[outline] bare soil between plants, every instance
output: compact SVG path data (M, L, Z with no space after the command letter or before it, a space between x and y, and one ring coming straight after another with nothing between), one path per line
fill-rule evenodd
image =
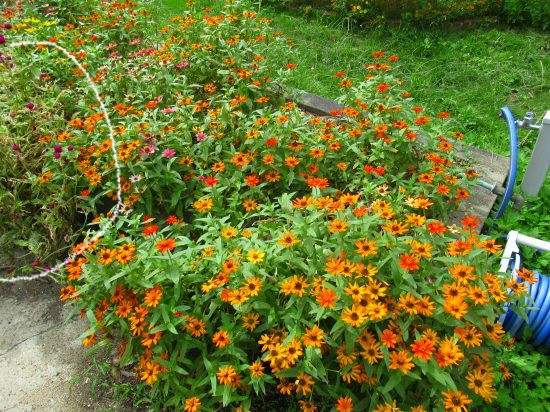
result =
M22 282L6 285L0 284L0 411L51 411L70 412L93 411L132 411L131 407L121 404L114 399L111 384L106 388L100 385L94 391L92 383L101 381L104 377L99 376L97 369L81 344L80 336L85 329L84 322L77 318L68 319L69 312L58 299L59 287L54 282L47 281Z

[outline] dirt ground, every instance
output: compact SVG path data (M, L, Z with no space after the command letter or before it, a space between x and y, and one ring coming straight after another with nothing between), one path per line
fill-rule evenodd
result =
M127 405L121 405L114 400L112 384L98 384L106 381L99 372L91 357L87 356L79 338L85 328L85 324L78 317L67 320L69 312L58 300L59 286L48 280L32 281L13 284L0 284L0 411L37 411L70 412L93 411L132 411ZM109 357L104 354L104 360Z

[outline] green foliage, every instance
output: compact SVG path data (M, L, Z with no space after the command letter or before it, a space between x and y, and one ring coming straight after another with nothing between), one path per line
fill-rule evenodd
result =
M505 17L508 22L515 25L528 26L530 25L541 28L544 30L550 28L550 8L546 0L503 0L503 4L502 11Z
M66 251L78 230L76 211L77 204L75 188L78 180L71 160L76 157L76 153L65 150L60 159L55 159L53 147L56 139L51 136L63 125L73 109L74 91L68 90L58 81L49 82L39 73L46 65L40 65L36 60L22 64L16 58L8 61L16 65L7 71L7 63L0 64L0 115L4 120L0 128L0 156L2 160L0 175L0 246L3 251L0 260L0 265L10 271L17 267L22 268L21 262L32 262L40 266L40 261L54 258ZM53 175L55 170L62 170L63 174ZM44 142L53 140L46 149ZM17 239L14 246L13 239Z
M267 0L266 3L279 8L300 9L307 13L314 13L321 10L348 19L352 19L363 25L372 26L384 25L387 20L394 21L399 21L416 25L439 25L446 22L480 17L493 16L500 12L501 1L471 0L467 1L461 0L343 0L308 2L297 0Z
M498 394L492 407L502 410L514 410L521 404L521 410L531 412L545 412L550 401L550 394L547 389L550 385L550 357L547 353L541 352L541 348L536 348L522 339L504 348L499 357L501 372L507 371L511 375L506 381L507 373L497 380L496 387ZM484 410L495 410L492 408Z

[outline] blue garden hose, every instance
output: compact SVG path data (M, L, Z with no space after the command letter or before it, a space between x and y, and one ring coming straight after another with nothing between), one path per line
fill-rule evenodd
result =
M529 287L529 293L533 300L532 306L536 309L527 311L528 322L510 309L513 304L507 306L507 312L502 323L505 330L509 332L511 336L520 336L527 325L532 331L532 340L534 345L539 346L543 345L550 348L550 277L535 272L534 278L539 281ZM516 305L520 302L516 302Z
M520 336L527 325L532 331L532 340L535 345L543 345L550 348L550 277L535 272L534 278L538 280L536 283L529 286L527 293L531 296L534 309L526 312L528 322L509 308L512 306L518 306L520 302L510 303L505 306L506 313L501 316L500 319L504 329L509 332L511 336ZM517 125L514 117L509 107L505 105L501 110L501 117L504 117L508 125L510 136L510 164L508 177L502 201L494 218L496 220L502 217L512 197L516 179L518 158L518 146ZM522 259L517 254L511 262L513 267L514 259ZM523 281L521 278L517 281Z
M501 110L501 116L505 118L509 128L510 138L510 165L506 188L502 201L495 216L495 220L499 219L504 213L512 196L516 179L518 156L518 142L517 127L515 119L509 107L505 105Z

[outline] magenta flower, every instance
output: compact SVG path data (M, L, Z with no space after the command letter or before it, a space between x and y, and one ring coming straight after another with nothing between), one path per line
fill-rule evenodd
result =
M163 153L163 157L168 158L170 158L174 156L175 154L175 150L173 149L166 149Z
M36 106L32 103L28 103L26 106L29 110L33 110L35 107Z
M19 151L21 150L19 146L17 145L13 145L12 148L13 151Z

